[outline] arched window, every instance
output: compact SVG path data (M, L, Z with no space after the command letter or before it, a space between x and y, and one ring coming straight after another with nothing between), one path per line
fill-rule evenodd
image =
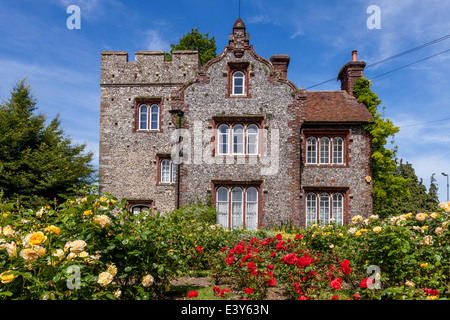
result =
M229 152L229 126L224 124L223 124L219 126L218 131L218 153L221 154L228 154Z
M171 167L170 164L170 160L166 159L165 159L161 161L161 182L164 183L170 183L170 171Z
M319 160L321 164L326 164L330 163L330 142L329 138L325 137L321 137L323 138L320 138L319 143L320 152Z
M158 130L159 126L159 106L155 104L151 106L150 120L151 124L151 130Z
M316 138L312 137L311 137L307 139L307 163L310 164L316 164L317 162L317 142Z
M312 193L308 193L306 197L306 225L307 227L317 222L317 198L316 194Z
M335 219L335 223L338 225L342 225L343 223L343 198L342 194L338 193L335 193L333 196L332 205L333 203L333 218Z
M323 193L321 195L320 193L319 204L319 220L321 224L328 224L330 221L330 198L329 194Z
M257 154L258 152L258 127L253 124L247 127L247 154Z
M217 220L217 223L221 225L224 228L228 229L228 214L229 206L228 193L228 189L223 187L222 187L217 190L216 197Z
M343 164L343 139L339 137L335 137L337 138L333 138L333 163L336 164Z
M243 192L241 188L237 187L236 187L232 189L231 194L231 228L234 229L238 229L242 227L243 227Z
M245 223L246 229L253 230L257 229L258 223L258 192L256 188L252 187L251 187L246 190L246 202Z
M139 129L142 130L147 130L148 128L147 123L148 125L148 106L144 104L139 107Z
M233 73L233 87L232 89L233 95L244 95L244 84L245 76L243 72L239 71Z
M242 125L234 125L232 131L233 129L233 154L243 154L244 152L244 129Z

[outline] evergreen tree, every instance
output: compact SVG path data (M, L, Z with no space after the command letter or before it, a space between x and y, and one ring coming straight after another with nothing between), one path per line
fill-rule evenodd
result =
M436 210L439 203L438 192L438 188L436 184L435 173L433 173L430 178L430 186L428 190L427 209L427 211L434 211Z
M17 82L10 93L11 97L0 104L0 189L9 200L21 199L24 206L42 205L46 200L52 200L72 186L85 183L90 183L94 170L91 162L93 153L84 153L85 145L72 145L71 140L64 137L58 116L46 125L46 117L42 114L36 114L36 101L24 79Z
M199 28L192 28L190 32L186 34L180 39L178 44L170 44L171 49L170 53L166 53L166 60L172 60L172 51L177 50L198 50L202 65L216 56L216 51L217 49L214 36L209 39L209 32L203 35L199 32Z
M388 139L392 139L399 130L389 119L384 119L383 115L379 110L382 102L378 97L371 89L371 81L362 77L356 80L354 87L354 95L360 102L364 103L374 118L365 128L370 134L372 139L372 163L373 185L372 193L373 197L373 211L381 217L386 217L387 215L394 214L393 205L394 199L403 194L410 198L409 191L407 187L407 179L395 173L397 168L396 151L396 147L392 148L387 148ZM393 145L393 139L389 142Z

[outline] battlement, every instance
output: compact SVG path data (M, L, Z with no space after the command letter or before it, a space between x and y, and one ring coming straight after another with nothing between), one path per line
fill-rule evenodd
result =
M117 85L122 84L181 84L195 77L201 68L201 63L199 55L197 51L187 50L177 50L172 52L172 61L165 61L165 51L139 51L135 52L135 61L129 61L127 52L121 51L105 51L101 53L101 77L100 81L101 85L113 84Z

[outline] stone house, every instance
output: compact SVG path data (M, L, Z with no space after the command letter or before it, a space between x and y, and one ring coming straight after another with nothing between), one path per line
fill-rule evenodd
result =
M363 76L364 62L358 61L355 50L351 61L345 64L337 74L341 84L341 91L309 91L298 88L286 78L290 59L288 55L274 55L268 60L259 56L249 43L249 35L242 20L238 17L229 36L229 43L219 55L202 66L197 51L173 51L173 61L165 61L163 52L135 52L135 61L129 61L127 52L101 52L101 93L99 175L101 191L110 193L119 198L127 198L131 211L150 210L169 211L192 202L210 200L217 210L217 221L225 228L241 228L253 229L272 225L287 224L303 226L318 222L348 223L355 214L367 217L372 213L371 182L371 138L363 128L372 117L367 108L353 97L353 86L357 78Z

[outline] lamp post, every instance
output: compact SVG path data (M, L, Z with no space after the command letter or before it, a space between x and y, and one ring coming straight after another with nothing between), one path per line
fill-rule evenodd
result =
M442 175L447 177L447 203L449 200L449 174L447 174L443 172L442 171Z

